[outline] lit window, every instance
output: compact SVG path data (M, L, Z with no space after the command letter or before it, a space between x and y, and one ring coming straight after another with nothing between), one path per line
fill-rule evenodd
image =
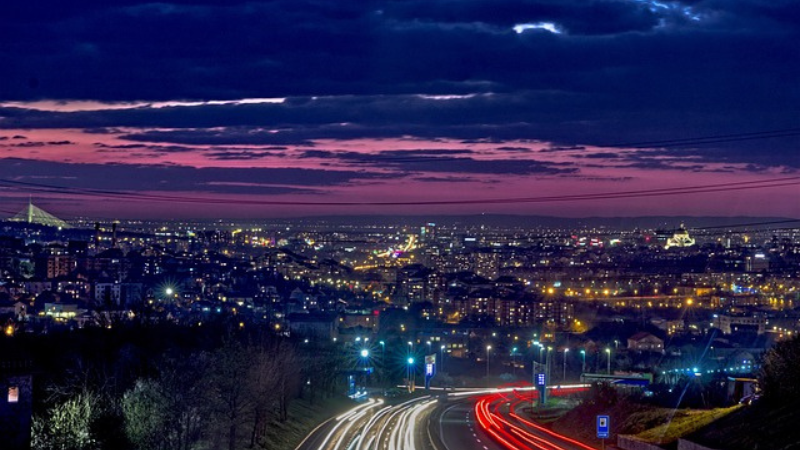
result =
M9 387L8 390L8 403L17 403L19 400L19 388L15 386L13 387Z

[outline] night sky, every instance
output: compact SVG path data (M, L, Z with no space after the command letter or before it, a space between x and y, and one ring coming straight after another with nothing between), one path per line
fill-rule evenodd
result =
M343 214L428 214L505 213L567 216L736 215L800 217L800 2L776 0L643 1L542 0L276 1L269 2L207 1L60 0L4 2L0 21L0 217L22 208L28 198L60 216L230 218ZM691 194L671 195L689 187Z

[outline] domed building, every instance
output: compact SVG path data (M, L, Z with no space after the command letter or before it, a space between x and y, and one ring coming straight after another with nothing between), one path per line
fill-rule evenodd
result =
M681 224L678 230L676 230L672 237L667 239L667 241L665 245L665 249L669 249L675 247L689 247L695 245L695 239L691 237L683 224Z

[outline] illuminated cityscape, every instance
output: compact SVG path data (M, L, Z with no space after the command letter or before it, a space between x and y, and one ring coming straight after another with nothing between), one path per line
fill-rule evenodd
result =
M800 448L800 88L800 2L788 0L141 0L5 1L0 16L0 380L0 450L779 450Z
M524 381L540 365L547 368L549 384L604 381L604 377L637 377L644 373L666 389L678 388L688 374L710 380L750 379L758 373L764 352L777 342L800 334L800 264L800 231L795 220L785 219L785 224L733 223L730 219L698 219L703 222L723 220L730 224L693 227L661 220L661 226L621 229L596 221L562 220L562 226L483 225L480 217L422 219L393 224L382 218L351 223L343 219L314 219L229 223L122 221L110 223L76 221L69 227L49 225L61 219L36 213L32 222L8 220L2 227L0 305L6 337L47 335L92 330L169 326L197 330L231 324L241 330L263 330L275 338L352 354L353 370L336 369L329 383L356 396L417 377L415 361L428 354L440 360L433 386L481 386L485 377ZM692 233L694 245L669 246L664 242ZM409 354L405 375L390 359ZM13 395L30 396L25 388Z

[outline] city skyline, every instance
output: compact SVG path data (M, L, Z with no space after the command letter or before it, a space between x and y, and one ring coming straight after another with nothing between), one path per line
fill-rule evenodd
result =
M16 4L2 20L9 44L1 54L15 62L0 79L0 194L4 214L13 214L32 196L55 215L133 218L246 218L362 214L461 214L502 213L572 217L666 215L799 217L798 89L792 84L800 70L796 28L797 8L789 2L663 2L633 0L584 2L365 2L360 4L276 2L83 3L42 8Z

